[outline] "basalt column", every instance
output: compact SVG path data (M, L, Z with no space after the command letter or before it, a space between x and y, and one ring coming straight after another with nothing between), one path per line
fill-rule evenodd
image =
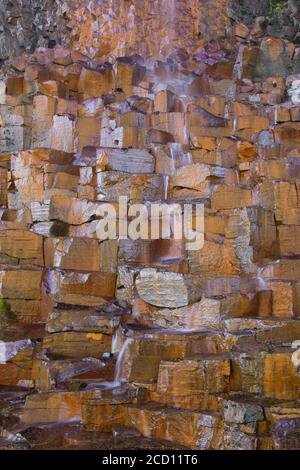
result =
M297 44L297 20L299 13L293 2L280 2L255 18L243 2L180 0L152 1L41 0L37 2L7 2L1 11L0 48L1 69L0 92L0 449L254 449L300 449L299 367L300 323L300 204L299 200L300 114L300 49ZM109 202L118 220L132 217L131 205L144 204L144 225L150 221L151 207L159 202L170 205L201 204L204 209L204 246L193 251L184 239L164 238L163 233L151 240L124 238L117 227L116 236L105 240L99 237L99 223ZM119 196L126 198L125 214L119 205Z

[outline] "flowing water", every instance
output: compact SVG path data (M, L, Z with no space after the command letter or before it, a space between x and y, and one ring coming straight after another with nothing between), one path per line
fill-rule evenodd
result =
M167 175L163 175L163 200L166 201L167 201L168 197L169 178L169 176Z
M173 162L174 169L180 168L184 166L188 165L192 163L192 156L190 152L184 152L184 151L181 144L176 143L172 143L171 142L170 147L171 158Z
M237 129L238 125L238 116L234 116L233 123L233 131L234 133Z
M113 335L112 340L111 353L114 354L119 353L120 349L121 349L123 340L123 335L122 328L120 327L117 329L116 329Z
M125 366L126 365L127 355L128 349L133 340L133 338L127 337L120 350L118 354L117 363L116 361L115 369L114 382L120 384L123 382L126 382L126 373L124 365Z
M257 275L256 277L258 281L258 290L263 290L267 289L267 285L266 280L263 276L263 273L266 268L266 266L262 266L264 267L258 267L257 270ZM280 263L280 259L278 259L273 261L272 261L269 266L275 265L279 263Z
M265 279L262 277L262 273L264 269L264 267L261 267L257 269L257 280L258 282L257 287L259 291L265 290L267 288Z

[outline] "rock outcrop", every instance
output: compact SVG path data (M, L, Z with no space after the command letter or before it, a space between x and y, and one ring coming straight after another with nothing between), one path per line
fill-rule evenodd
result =
M55 13L46 2L26 2L18 21L6 19L0 40L3 64L0 86L0 406L0 448L84 448L263 449L300 449L300 382L298 356L300 333L300 207L299 194L300 98L299 49L295 40L270 36L262 25L237 23L227 1L199 2L195 0L159 2L84 2L67 0ZM126 217L132 203L145 203L141 231L147 225L152 206L158 202L180 206L200 202L204 207L204 246L192 251L183 240L164 237L165 232L149 240L124 239L118 225L114 239L101 240L98 233L103 208L110 202L119 220ZM26 40L20 40L28 13L35 26ZM126 197L125 216L118 204L120 195ZM49 16L41 20L39 14L45 10ZM55 14L61 18L53 30ZM13 38L8 49L7 37Z
M207 2L196 0L152 0L145 2L137 0L101 1L93 0L86 2L79 0L66 0L62 2L57 0L4 0L0 9L0 60L4 61L13 56L17 56L22 52L33 52L36 47L52 48L59 44L67 46L92 58L99 59L127 56L136 54L157 60L173 54L173 60L188 60L191 53L197 54L203 42L220 41L224 47L229 48L230 40L231 21L228 15L228 8L231 0L211 0ZM218 9L218 15L214 14Z

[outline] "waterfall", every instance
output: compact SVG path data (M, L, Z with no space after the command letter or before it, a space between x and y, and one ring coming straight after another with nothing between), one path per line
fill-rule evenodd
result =
M163 195L163 199L166 201L168 198L168 192L169 180L169 176L167 175L163 175L163 188L164 186L163 190L164 194Z
M234 116L233 123L233 132L236 132L238 125L238 116Z
M168 22L171 28L172 32L174 32L175 20L176 2L176 0L166 0L165 2L161 2L161 9L160 7L161 12L161 16L166 16L168 20Z
M117 362L116 363L115 368L114 383L119 385L123 382L126 382L126 379L123 374L124 372L124 368L126 356L126 354L130 345L132 342L133 338L128 337L123 344L118 354Z
M263 276L263 272L267 266L268 267L280 263L280 259L278 259L273 261L272 262L265 266L257 267L257 273L256 277L258 281L258 286L259 290L264 290L268 288L267 282Z
M112 340L111 352L112 354L119 353L120 350L122 346L123 333L121 327L120 327L116 329L113 335Z
M192 164L192 156L190 152L185 152L182 147L183 147L182 144L175 143L171 143L169 144L171 157L173 164L174 171L177 169L182 167L188 165Z
M160 52L162 52L165 46L169 46L170 48L173 44L175 34L176 4L176 0L165 0L164 2L160 1L159 4L160 17L163 19L161 26L166 32L166 34L160 45Z
M263 267L259 267L257 270L257 274L258 286L259 291L265 290L267 288L265 279L262 276L263 271L265 267L264 265Z

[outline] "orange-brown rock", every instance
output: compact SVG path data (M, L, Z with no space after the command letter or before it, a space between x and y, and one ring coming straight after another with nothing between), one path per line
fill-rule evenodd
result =
M45 336L43 342L43 346L51 356L59 359L70 358L77 358L92 357L101 359L103 354L111 351L111 335L107 335L102 333L86 332L79 332L61 332L55 333Z
M34 270L2 270L1 273L1 293L3 298L18 299L39 299L41 295L42 272Z
M14 259L19 261L20 264L30 264L42 266L44 265L43 252L43 238L37 234L29 231L21 230L11 230L4 231L0 229L0 254L5 257L9 265L9 260L11 259L14 265Z
M221 185L217 187L212 196L212 208L220 210L221 209L231 209L245 207L249 207L253 205L252 198L252 194L251 190L243 189L236 187L226 187Z
M183 113L177 112L163 113L161 112L152 116L152 126L154 130L162 131L167 133L173 136L175 142L182 144L186 143L187 139L185 132L185 116Z
M55 286L53 294L58 302L67 304L93 306L99 306L106 302L114 297L116 284L116 276L108 271L114 268L114 264L104 263L106 255L109 259L111 263L113 263L112 256L112 252L104 248L103 267L105 273L99 273L95 272L83 273L70 272L66 271L60 272L54 271L53 274ZM105 241L103 247L107 246Z
M282 399L283 395L288 400L298 399L299 393L299 378L291 362L289 353L277 353L269 354L265 352L252 352L252 353L241 355L233 360L233 367L232 386L234 390L239 389L246 393L258 394L270 398Z
M72 308L72 306L64 306L64 305L59 308L54 309L48 316L47 326L46 330L50 333L65 331L90 331L107 334L113 334L115 329L119 326L119 319L112 314L107 314L98 310L89 308Z
M224 393L228 389L228 385L230 373L230 362L224 358L215 359L212 357L207 357L203 356L196 360L186 360L178 362L166 362L162 361L160 364L157 385L157 397L173 406L182 402L188 397L193 397L196 403L206 394ZM174 397L175 403L171 400L167 398L169 396Z
M0 363L0 385L8 386L13 387L21 387L27 389L33 387L32 374L31 368L19 366L16 364L10 362L5 364Z
M81 402L92 393L87 391L75 392L55 392L44 393L27 397L21 419L23 423L33 425L33 424L52 423L73 421L75 420L80 422L82 414L81 407Z
M96 98L105 95L114 90L115 86L113 71L111 67L106 67L100 71L83 68L81 72L78 87L79 92L83 94L85 98Z
M169 440L194 449L200 448L205 449L220 448L222 443L221 432L221 422L220 417L193 411L189 412L165 408L158 404L150 404L143 408L137 406L122 404L113 407L108 403L102 403L95 400L86 400L84 410L84 423L88 429L100 429L107 430L111 429L112 425L120 424L135 427L142 435L153 438Z
M298 240L300 222L299 179L300 74L296 30L297 14L289 2L269 24L265 16L250 20L259 6L242 7L227 0L104 1L98 2L43 0L39 11L26 4L18 13L9 0L3 0L5 8L0 9L0 57L2 76L0 83L0 384L0 447L53 448L126 448L131 447L245 450L299 448L299 430L300 246ZM154 202L184 209L186 204L203 204L204 223L197 227L205 242L200 250L191 250L183 240L170 238L166 227L152 239L124 239L117 226L115 240L99 240L98 228L104 203L112 203L118 220L126 216L118 207L119 196L127 196L130 222L132 203L145 203L147 210L141 221L148 227ZM11 60L5 59L24 50L28 52ZM192 227L197 228L194 210Z
M90 272L93 271L99 271L101 267L101 260L100 255L101 251L100 244L98 240L76 238L72 239L60 238L49 238L45 240L45 265L48 267L52 267L64 269L78 270Z
M0 369L1 373L0 380L1 385L16 387L30 388L33 386L32 377L32 372L34 344L28 339L15 341L0 341Z
M85 146L92 146L97 147L100 143L100 135L101 121L93 117L83 117L78 120L76 128L77 151L81 151Z

